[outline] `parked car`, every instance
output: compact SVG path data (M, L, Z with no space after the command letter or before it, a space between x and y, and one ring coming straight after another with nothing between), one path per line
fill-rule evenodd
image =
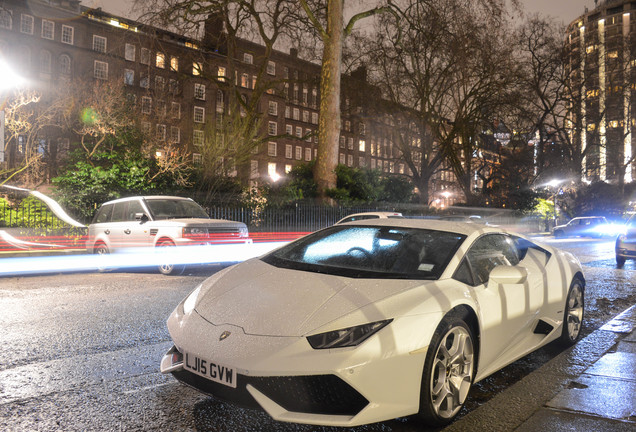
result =
M624 233L618 236L615 247L616 262L619 267L622 267L627 259L636 260L636 214L633 214L628 220L626 224Z
M212 243L243 242L250 242L247 226L244 223L210 218L203 208L190 198L170 196L136 196L106 202L100 207L88 229L87 249L89 253L106 254L122 248L131 247L158 247L200 245ZM183 271L184 266L167 263L159 265L159 271L164 274L175 274Z
M460 222L466 222L482 224L488 224L487 220L478 215L472 215L468 216L464 215L450 215L446 216L443 216L438 219L443 221Z
M335 223L338 224L355 221L372 219L395 218L404 218L401 212L397 212L378 211L380 212L367 212L352 214L345 217Z
M570 220L567 224L555 226L553 230L553 235L558 238L582 236L591 237L598 237L609 236L616 233L611 224L609 224L605 217L594 216L592 217L577 217Z
M473 383L481 380L528 353L557 339L570 346L578 339L583 321L585 280L579 261L571 254L495 227L428 220L383 218L335 225L301 238L263 256L225 269L203 282L177 306L166 323L174 344L161 361L161 371L203 392L237 404L265 410L274 420L348 427L416 414L432 425L448 424L461 410Z

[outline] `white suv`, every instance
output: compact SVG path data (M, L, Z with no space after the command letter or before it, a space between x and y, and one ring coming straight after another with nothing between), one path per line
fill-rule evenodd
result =
M250 243L247 226L241 222L213 219L192 199L172 196L139 196L114 200L104 203L96 213L88 229L87 251L91 253L106 254L118 249L130 247L153 246L151 247L197 245L217 243ZM171 264L163 264L159 266L159 271L164 274L177 274L182 272L184 267Z

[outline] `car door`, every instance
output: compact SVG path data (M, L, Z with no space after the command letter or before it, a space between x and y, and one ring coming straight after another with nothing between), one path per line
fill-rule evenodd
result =
M153 240L149 232L149 222L147 218L144 220L138 219L138 215L144 214L148 217L148 211L144 208L139 200L132 200L127 202L127 205L124 216L127 223L122 232L122 243L128 247L137 247L152 246Z
M545 276L538 261L534 260L525 253L523 262L515 237L497 233L484 235L476 241L467 253L458 271L464 266L463 273L470 275L468 282L472 279L473 293L479 305L479 313L482 326L481 341L482 352L481 360L486 367L507 363L510 358L514 357L527 335L532 333L533 317L543 304ZM523 267L520 272L526 275L520 283L509 283L501 284L490 280L490 275L493 269L502 265ZM528 266L520 265L520 261Z

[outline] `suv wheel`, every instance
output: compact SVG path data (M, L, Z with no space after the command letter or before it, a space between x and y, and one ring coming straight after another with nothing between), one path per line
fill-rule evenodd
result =
M169 262L166 262L159 265L158 269L161 274L168 275L178 275L182 274L185 269L185 265L176 265ZM157 248L170 248L174 248L175 246L172 242L165 240L160 242L157 246ZM158 250L161 252L161 249ZM167 251L166 249L163 251Z

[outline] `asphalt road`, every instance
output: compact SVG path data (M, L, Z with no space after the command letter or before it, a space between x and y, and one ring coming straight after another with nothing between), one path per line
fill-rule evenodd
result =
M243 409L214 400L178 383L171 377L158 373L158 365L162 355L171 345L164 321L177 303L217 268L207 267L181 276L167 277L151 272L77 273L72 274L2 278L0 284L0 431L120 431L124 430L197 431L404 431L427 430L410 417L351 429L317 427L274 422L264 413ZM636 263L628 262L623 269L616 269L613 257L613 243L599 240L564 240L556 244L577 254L584 264L588 281L586 294L587 318L584 333L589 333L620 311L636 303ZM559 353L556 347L548 346L506 368L476 386L467 405L469 410L486 401L499 391Z

